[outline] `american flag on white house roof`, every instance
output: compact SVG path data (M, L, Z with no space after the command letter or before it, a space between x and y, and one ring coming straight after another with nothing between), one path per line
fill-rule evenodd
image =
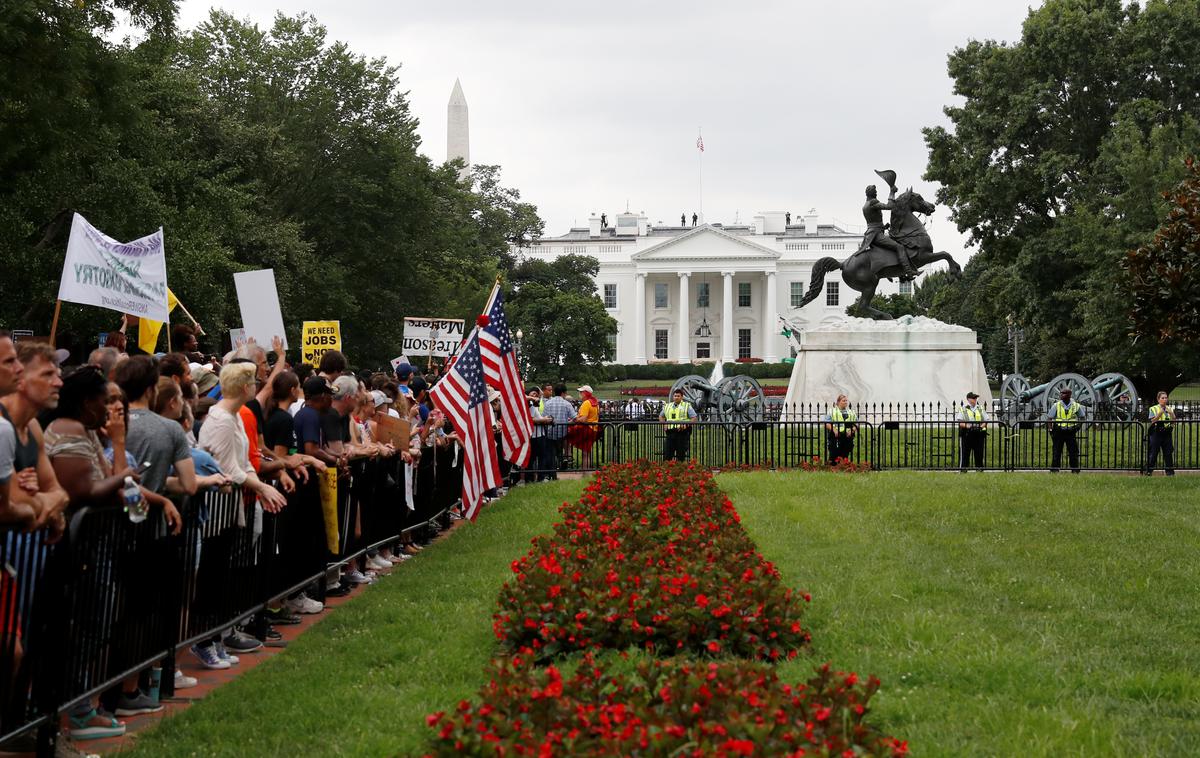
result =
M701 151L699 152L704 152L704 143L702 137L698 135L696 142L696 147Z
M489 299L486 311L488 322L480 331L480 348L486 384L499 392L501 397L503 454L506 459L519 466L527 466L531 451L532 421L529 404L526 398L509 327L503 307L503 295L498 281Z
M467 518L474 520L485 491L500 486L501 480L497 459L495 439L492 428L492 416L480 354L479 327L472 332L459 351L449 372L429 391L434 402L450 419L462 443L463 454L462 500Z

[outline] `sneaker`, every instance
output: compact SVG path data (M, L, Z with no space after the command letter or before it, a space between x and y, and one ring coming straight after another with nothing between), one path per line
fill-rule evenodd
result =
M69 717L68 735L74 740L82 740L117 737L125 734L127 727L110 714L93 708L85 715Z
M269 623L273 625L295 625L301 623L301 618L292 611L290 604L276 609L268 609L265 614ZM309 601L319 605L316 601ZM308 598L302 595L306 601Z
M349 586L340 584L335 588L326 590L326 597L344 597L350 594L351 590Z
M391 561L386 559L379 555L375 556L368 560L368 565L380 570L385 570L390 569L392 565Z
M345 581L354 584L365 584L370 582L365 575L356 569L346 572L344 576Z
M201 663L206 668L212 670L224 670L230 668L231 663L220 655L217 649L218 644L211 644L206 646L194 645L190 648L192 653Z
M405 554L401 553L394 553L386 558L392 565L394 565L401 563L406 560L410 557Z
M218 642L213 645L219 658L225 661L231 665L235 665L240 663L240 659L237 655L231 654L223 643L224 642Z
M174 689L177 691L194 687L198 685L198 679L190 676L184 675L181 670L177 669L176 668L174 680Z
M316 614L324 611L324 605L320 602L308 598L304 592L287 601L287 607L295 614ZM293 623L299 623L299 618Z
M268 624L261 640L265 646L279 648L287 647L287 642L283 640L282 634L269 624Z
M118 698L115 716L134 716L162 711L164 706L154 700L147 694L139 690L132 694L122 692Z
M249 653L258 650L263 646L261 642L255 638L243 632L236 630L225 637L222 642L225 648L236 653Z

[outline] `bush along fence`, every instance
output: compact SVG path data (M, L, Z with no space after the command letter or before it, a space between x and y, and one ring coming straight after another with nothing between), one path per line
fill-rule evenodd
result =
M820 666L810 680L793 686L780 681L771 663L796 657L811 640L800 619L808 598L784 586L776 569L757 552L732 505L708 473L692 465L641 462L607 467L598 473L577 503L564 505L552 534L535 539L532 550L512 563L513 578L502 587L493 624L499 648L477 702L461 701L453 711L430 714L431 752L436 756L479 755L906 755L907 743L884 735L868 722L869 702L880 682ZM614 660L633 648L651 654L632 671Z
M817 461L830 462L832 450L821 411L760 420L726 421L707 416L690 424L688 459L708 469L798 468ZM960 470L963 437L957 420L944 414L859 412L853 445L847 457L856 464L876 469ZM533 468L548 473L550 469L590 471L611 463L663 459L669 425L656 420L657 407L638 414L619 413L602 414L600 423L545 426L551 454ZM1107 419L1082 422L1073 436L1079 450L1079 467L1084 470L1140 472L1147 469L1150 449L1150 423ZM1004 471L1046 470L1052 467L1055 437L1044 420L991 420L987 423L982 466L971 467ZM1200 470L1200 414L1181 415L1171 428L1174 470ZM1071 468L1068 455L1064 453L1061 468ZM1157 467L1165 466L1165 455L1159 454Z
M404 465L397 459L360 460L352 463L350 476L339 481L336 502L338 550L329 551L323 512L334 513L332 498L323 507L318 474L314 472L288 496L288 505L276 514L265 512L238 489L202 492L183 503L184 526L180 535L169 535L161 516L133 524L120 507L82 507L70 515L66 537L55 545L46 545L41 534L5 533L0 545L0 561L7 569L0 580L0 742L38 728L38 756L54 756L60 714L137 673L161 665L161 696L173 696L176 653L255 615L271 601L316 584L316 599L324 600L326 572L349 563L375 547L395 542L405 533L446 527L461 486L461 464L448 448L427 448L413 471L413 508L406 506Z

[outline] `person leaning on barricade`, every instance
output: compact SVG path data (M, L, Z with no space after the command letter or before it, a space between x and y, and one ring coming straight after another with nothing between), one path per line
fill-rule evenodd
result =
M696 411L684 398L682 390L676 389L672 394L672 402L665 404L660 412L658 420L666 423L663 459L681 461L688 460L692 426L697 416Z
M1163 456L1164 469L1166 476L1174 476L1173 426L1177 418L1175 408L1168 404L1169 397L1167 391L1158 391L1157 396L1157 403L1148 410L1149 425L1148 432L1148 456L1144 474L1151 477L1156 466L1160 450Z
M547 436L553 457L553 465L549 472L548 478L557 480L557 471L563 467L564 444L571 422L576 416L575 409L567 398L567 386L560 383L552 386L553 396L545 400L545 413L550 418L552 423L547 426Z
M1052 438L1052 457L1050 471L1055 474L1060 470L1063 449L1066 448L1072 473L1080 474L1080 459L1078 442L1076 436L1082 424L1086 419L1086 409L1072 399L1072 392L1068 387L1060 391L1060 398L1049 407L1045 418Z
M985 409L978 405L979 395L973 392L967 392L966 401L960 408L957 416L960 442L960 472L965 473L971 462L973 456L976 470L983 471L985 463L985 448L988 431L988 417Z
M553 419L546 414L542 391L535 385L528 388L526 398L529 404L532 422L530 464L529 471L526 475L526 481L545 481L555 467L554 450L547 435L549 426L553 424Z
M857 431L857 413L848 407L848 397L844 394L839 394L836 399L835 405L823 419L827 437L827 456L830 464L835 464L839 461L850 461L853 455L854 441Z

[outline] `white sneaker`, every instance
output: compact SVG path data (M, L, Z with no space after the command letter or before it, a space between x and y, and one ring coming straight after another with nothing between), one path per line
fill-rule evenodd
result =
M286 605L293 613L302 614L316 614L324 611L324 606L321 602L308 598L306 594L302 593L301 594L286 601Z
M356 569L348 572L343 575L343 579L348 582L355 584L364 584L369 583L368 578L361 572Z
M377 555L368 559L368 565L378 570L386 570L391 568L391 562L385 559L381 555Z
M181 670L176 669L174 679L174 687L176 691L195 687L198 683L198 679L194 677L184 675Z

